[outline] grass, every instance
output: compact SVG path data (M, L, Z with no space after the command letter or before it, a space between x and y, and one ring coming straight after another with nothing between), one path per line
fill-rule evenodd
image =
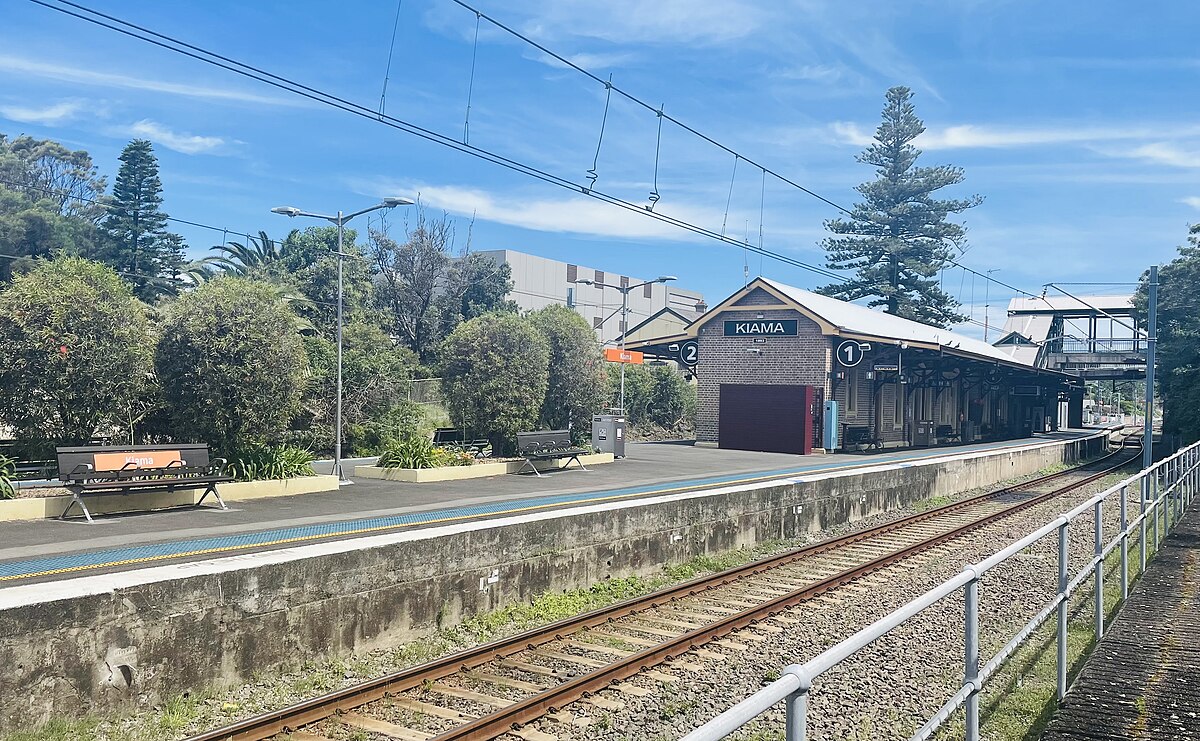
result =
M1040 738L1057 708L1057 671L1056 620L1052 615L990 680L981 705L981 734L991 741L1035 741ZM1093 583L1089 578L1068 602L1067 648L1068 660L1068 687L1077 675L1095 646ZM1116 548L1104 560L1104 592L1103 605L1106 626L1110 624L1122 602L1120 586L1120 549ZM1130 588L1141 573L1139 566L1139 532L1135 529L1128 542ZM941 739L961 738L964 727L960 714L956 720L942 728L937 737ZM1147 528L1147 564L1156 552L1151 530Z
M113 714L93 715L77 719L55 719L41 727L7 737L7 741L160 741L180 736L200 725L214 727L253 713L261 712L345 686L349 681L382 675L395 667L416 665L455 651L645 594L704 573L722 570L800 545L799 541L772 540L751 548L740 549L715 556L700 556L679 564L665 566L659 573L648 577L634 576L610 579L585 588L545 593L526 603L512 604L495 611L470 617L458 625L437 630L432 636L393 649L335 659L304 662L296 672L270 673L253 678L254 695L263 698L258 705L240 702L235 688L225 691L211 690L174 696L157 708L126 717ZM608 644L633 651L636 647L614 638Z

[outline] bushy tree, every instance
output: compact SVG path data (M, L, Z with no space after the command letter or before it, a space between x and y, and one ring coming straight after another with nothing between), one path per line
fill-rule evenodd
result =
M964 226L947 221L949 214L957 214L983 202L979 196L963 199L938 200L933 193L964 181L963 169L951 166L917 167L915 163L921 152L911 142L925 130L911 102L912 92L904 86L888 89L882 118L873 142L856 160L876 167L877 178L855 188L864 200L854 205L849 219L830 219L824 226L838 236L824 240L828 267L855 273L848 281L818 288L819 293L850 301L867 298L870 306L882 306L886 312L942 328L968 319L957 311L960 303L940 289L937 279L939 270L954 256L954 248L964 242Z
M424 363L432 362L437 346L459 323L492 312L516 312L516 304L504 298L512 290L511 269L506 263L499 263L466 249L455 256L455 225L444 213L441 219L429 219L423 208L417 207L415 226L407 229L405 242L401 243L391 238L385 228L370 232L370 252L377 275L376 297L384 316L383 321L389 332L418 355Z
M549 349L548 388L540 419L543 426L552 429L573 429L578 440L589 435L591 416L601 410L608 395L608 381L595 332L585 319L576 312L562 305L551 305L530 314L529 318L546 339Z
M297 410L306 375L306 357L297 328L296 318L281 297L277 286L235 277L219 277L178 298L170 307L155 356L155 367L169 405L170 431L177 440L206 442L227 455L247 446L280 440Z
M17 276L0 297L0 417L14 428L19 438L81 445L97 434L111 434L127 427L141 401L152 393L152 343L144 306L135 299L126 284L110 268L72 256L47 261L40 261L31 272Z
M98 174L87 152L69 150L58 142L22 136L10 140L0 133L0 252L11 257L0 259L0 283L10 281L13 273L31 267L33 259L63 254L88 254L94 249L97 223L104 211L97 201L104 195L105 181Z
M1157 390L1164 406L1163 433L1181 436L1185 445L1200 439L1200 224L1190 226L1186 244L1179 248L1179 257L1160 268L1158 296ZM1141 326L1147 326L1148 274L1143 276L1135 301Z
M667 365L646 366L642 365L631 365L626 368L625 404L627 420L635 427L655 426L682 433L694 425L696 399L695 388L686 381L681 373ZM610 382L614 388L612 406L619 406L616 394L619 365L609 365Z
M166 230L168 215L161 210L162 200L157 158L149 141L136 138L127 145L120 156L121 162L107 215L101 224L102 238L96 254L99 259L122 273L135 287L135 294L144 300L151 300L164 294L172 293L178 288L183 262L184 245L181 237Z
M446 338L441 349L441 383L444 400L453 423L467 428L473 435L489 438L495 451L502 454L514 450L516 432L535 430L546 397L550 351L547 341L528 319L516 314L485 314L461 324Z
M419 412L407 399L413 369L417 364L415 356L405 348L397 347L391 339L376 326L365 322L348 325L344 334L343 383L343 432L344 456L370 454L405 437L415 426ZM333 446L336 397L336 343L319 336L307 336L304 340L310 374L292 439L312 450L331 450Z

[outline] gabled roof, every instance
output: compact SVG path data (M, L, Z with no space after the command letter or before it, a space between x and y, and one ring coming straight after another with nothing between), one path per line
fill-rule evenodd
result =
M667 314L671 315L677 318L685 327L701 315L696 312L686 312L667 306L651 314L642 321L630 328L625 333L626 336L634 334L643 327Z
M1095 314L1098 310L1119 315L1128 315L1133 308L1133 295L1102 295L1074 297L1066 296L1057 296L1018 298L1011 299L1008 308L1008 314L1038 314L1080 312L1087 314Z
M798 311L818 324L823 334L893 344L904 342L914 346L982 360L1029 367L1027 363L1017 361L1009 354L983 341L879 311L759 277L691 323L685 332L670 336L637 342L629 347L677 342L697 336L699 327L724 311L751 310L770 306L742 306L737 303L753 291L761 289L772 295L781 305Z

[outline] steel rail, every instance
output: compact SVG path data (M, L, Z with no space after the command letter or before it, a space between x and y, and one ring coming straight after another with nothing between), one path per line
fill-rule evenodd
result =
M612 621L729 584L807 558L870 539L992 499L1079 473L1082 469L1108 461L1125 450L1124 441L1119 449L1086 464L943 505L865 530L847 534L694 579L682 583L427 662L189 737L186 741L262 741L401 692L466 671ZM766 615L792 605L787 600L803 601L976 528L1086 484L1128 463L1124 461L1110 468L922 542L842 572L800 590L733 615L549 689L436 737L436 741L491 738L600 688L696 646L677 651L680 642L711 634L704 643L757 621L765 609ZM590 680L601 675L608 678L601 682Z

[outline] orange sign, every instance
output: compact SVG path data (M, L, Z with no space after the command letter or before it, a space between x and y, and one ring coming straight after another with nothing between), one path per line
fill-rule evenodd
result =
M638 351L626 351L622 352L619 348L605 348L605 360L612 362L635 364L643 364L643 353Z
M108 470L119 470L131 463L140 468L161 468L181 459L180 452L176 450L151 450L119 453L95 453L94 458L95 470L101 471Z

